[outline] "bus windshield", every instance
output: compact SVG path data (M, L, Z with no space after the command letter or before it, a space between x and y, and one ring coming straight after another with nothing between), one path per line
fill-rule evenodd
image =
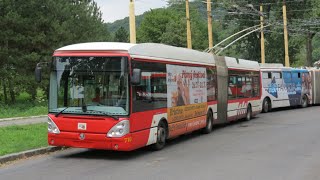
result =
M97 115L120 116L129 114L128 67L128 61L127 57L54 57L50 76L49 113L55 113Z

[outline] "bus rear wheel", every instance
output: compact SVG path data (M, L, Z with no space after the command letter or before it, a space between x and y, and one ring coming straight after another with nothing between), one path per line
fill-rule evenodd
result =
M203 128L203 133L207 134L211 132L212 132L213 126L213 114L210 110L207 115L206 126L207 127Z
M247 121L251 120L252 116L252 109L250 104L247 108L246 116L245 120Z
M301 100L301 106L302 108L306 108L308 105L308 99L306 95L304 95Z
M168 129L164 121L160 121L158 126L157 135L157 142L155 144L151 145L151 148L154 150L160 150L164 148L166 143Z

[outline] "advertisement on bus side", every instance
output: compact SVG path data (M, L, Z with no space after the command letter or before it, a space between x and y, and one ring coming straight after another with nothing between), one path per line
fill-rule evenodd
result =
M168 122L176 122L197 117L206 115L207 105L207 79L206 68L198 67L190 67L174 65L167 65L167 92Z

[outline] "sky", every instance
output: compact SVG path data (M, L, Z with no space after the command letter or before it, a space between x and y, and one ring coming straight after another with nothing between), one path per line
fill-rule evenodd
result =
M103 13L102 17L105 23L106 22L114 22L114 21L128 17L129 13L129 0L95 0L100 8L101 12ZM167 3L166 4L166 0L135 0L135 14L138 15L142 14L146 11L150 10L151 9L165 7Z

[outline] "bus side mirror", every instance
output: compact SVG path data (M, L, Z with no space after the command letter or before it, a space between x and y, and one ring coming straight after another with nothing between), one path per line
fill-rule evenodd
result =
M38 63L35 69L35 78L36 82L40 83L42 79L41 75L41 71L42 69L40 65Z
M134 85L139 85L141 82L141 69L135 69L137 68L133 69L133 71L131 79L131 83Z

